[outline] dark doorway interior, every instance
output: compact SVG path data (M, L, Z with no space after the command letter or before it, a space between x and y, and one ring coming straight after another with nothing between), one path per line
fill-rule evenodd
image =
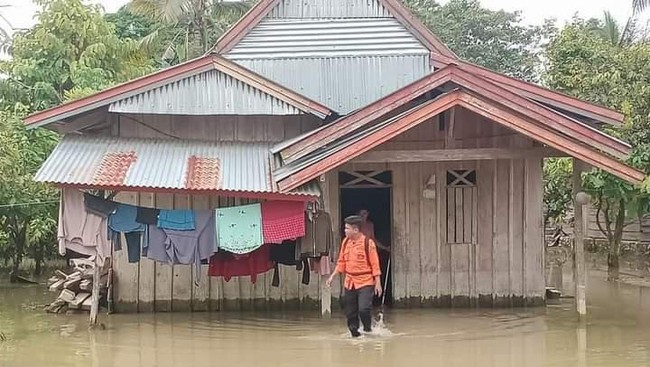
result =
M367 209L370 213L369 218L374 224L375 237L382 245L390 248L392 237L391 229L392 225L391 198L391 182L390 171L385 171L381 181L385 184L380 186L377 181L372 185L362 182L357 185L345 186L346 179L349 174L341 171L340 178L342 185L340 189L341 213L341 224L344 218L351 215L357 214L360 209ZM379 255L382 272L381 280L386 292L385 303L387 306L391 306L393 302L392 291L392 263L390 270L387 275L387 269L390 257L390 253L379 249ZM382 298L376 296L374 302L376 306L381 305ZM343 237L343 225L340 230Z

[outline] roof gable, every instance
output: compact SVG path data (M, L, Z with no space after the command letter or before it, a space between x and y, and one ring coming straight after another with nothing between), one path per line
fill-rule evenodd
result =
M333 0L307 0L303 1L289 0L261 0L218 40L212 51L219 54L226 54L232 50L265 18L277 19L282 18L326 19L339 18L385 18L394 17L396 21L408 30L412 36L431 52L437 53L446 57L456 58L455 54L445 45L401 4L398 0L353 0L349 1Z
M110 88L92 95L32 114L25 119L25 123L32 127L44 126L106 105L113 112L188 114L188 109L195 108L197 113L260 114L286 114L309 113L324 119L334 113L329 108L287 89L217 55L207 55ZM208 92L211 91L221 91L222 99ZM186 102L182 108L180 105L182 101ZM210 86L211 81L218 83ZM181 93L191 93L186 96ZM156 103L150 104L155 99Z
M292 189L342 165L441 113L457 106L465 108L548 146L559 150L635 184L640 183L645 177L644 173L587 144L575 136L561 134L555 129L540 123L537 116L519 113L518 109L513 106L504 106L490 97L480 95L472 91L461 88L448 92L444 92L435 98L420 104L394 117L374 120L373 126L359 128L333 141L274 171L274 177L281 191Z

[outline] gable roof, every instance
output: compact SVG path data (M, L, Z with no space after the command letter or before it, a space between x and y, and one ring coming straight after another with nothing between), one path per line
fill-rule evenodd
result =
M273 9L280 4L282 0L260 0L232 27L218 40L216 44L210 51L219 54L224 54L228 52L252 30L265 17L270 14ZM455 54L443 43L422 23L415 17L403 6L399 0L377 0L379 4L385 8L426 47L432 52L453 59L457 58Z
M531 117L560 134L577 138L597 149L620 159L625 159L631 150L629 145L602 132L586 124L571 118L534 101L528 99L509 89L467 71L454 64L451 64L369 105L318 129L310 132L276 149L286 163L291 163L330 143L352 132L369 124L390 112L404 105L427 92L435 91L439 88L450 84L464 88L486 97L517 112Z
M598 122L603 122L614 125L618 125L622 123L624 119L624 115L618 111L564 94L554 90L543 87L539 85L508 76L457 58L451 58L431 53L432 64L438 67L442 68L449 65L456 65L461 69L498 83L505 88L522 95L526 97L562 110L584 116Z
M104 106L113 104L112 109L118 113L128 103L125 99L170 85L182 79L214 71L252 89L251 94L262 94L272 97L267 103L288 105L299 111L312 114L322 119L334 114L329 108L275 83L249 70L218 55L207 55L202 57L123 83L86 97L62 104L58 106L29 115L25 120L25 124L31 127L42 126ZM279 113L289 113L292 111L281 107ZM126 109L120 112L131 112ZM260 112L256 110L250 112Z
M274 177L281 191L291 190L327 172L340 166L439 114L453 107L459 106L465 108L535 140L566 153L596 167L600 168L634 184L642 182L645 177L644 173L597 149L575 136L562 134L555 128L540 122L535 115L520 113L520 107L513 104L509 106L502 104L502 99L496 100L461 87L448 92L445 92L394 117L374 119L372 125L358 128L345 135L337 138L329 143L274 171Z

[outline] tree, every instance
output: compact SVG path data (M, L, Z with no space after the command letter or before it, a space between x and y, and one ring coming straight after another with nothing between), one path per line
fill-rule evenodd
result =
M46 238L48 233L54 233L55 223L51 215L56 211L56 192L53 188L33 182L33 174L51 151L57 140L55 135L49 131L35 130L27 131L22 122L23 111L0 111L0 177L0 226L5 235L5 255L12 259L12 275L16 275L31 241L42 244L42 240ZM37 271L45 258L37 254ZM56 246L52 242L49 246Z
M249 9L250 3L246 1L206 0L169 0L165 1L151 0L131 0L129 7L130 11L150 18L156 25L150 34L143 38L141 44L151 50L162 47L164 51L161 57L163 61L174 63L191 59L207 52L221 35Z
M98 7L85 5L81 0L36 0L41 7L36 24L32 29L14 35L12 59L0 62L0 70L5 76L0 83L0 178L0 253L12 260L12 274L16 275L23 258L28 255L35 259L37 273L46 257L54 254L56 234L57 190L33 181L33 176L58 140L57 134L44 130L26 130L22 121L27 114L101 90L119 82L143 75L153 70L152 64L147 54L139 50L137 41L121 38L116 35L114 25L104 19Z
M646 172L650 172L650 45L642 43L635 43L622 47L594 31L596 25L604 28L604 23L596 20L575 19L573 23L564 28L551 42L547 50L548 70L545 79L548 85L565 93L622 111L627 118L622 128L608 128L608 132L630 143L634 149L627 163ZM594 169L583 176L585 190L592 196L597 212L598 227L608 240L608 271L610 280L618 279L620 248L624 228L630 221L638 219L641 214L650 212L650 181L646 180L643 185L636 187L619 179L612 175L601 170Z
M633 0L633 8L635 12L639 12L643 11L649 7L650 7L650 0Z
M538 79L538 69L544 39L549 37L553 33L554 29L550 22L540 26L528 26L522 24L519 12L494 11L481 7L479 0L451 0L442 6L434 0L405 0L405 4L447 45L461 58L496 71L527 80L534 81Z
M115 33L113 25L103 19L98 6L83 5L82 0L37 0L36 3L41 6L37 23L32 29L16 34L13 41L13 52L11 60L0 63L0 71L8 76L0 88L0 96L5 103L5 107L14 108L13 104L18 103L28 106L28 111L40 110L105 88L117 82L125 81L152 71L151 63L146 54L139 50L137 42L120 39Z

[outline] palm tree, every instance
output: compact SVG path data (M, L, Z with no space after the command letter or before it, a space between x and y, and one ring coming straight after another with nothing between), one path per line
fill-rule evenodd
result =
M14 30L9 22L4 16L0 14L0 20L6 25L0 25L0 54L11 54L12 39L11 30ZM5 6L0 6L1 8Z
M633 0L633 8L635 12L635 13L640 12L650 7L650 0Z
M628 18L624 27L621 27L610 11L604 11L603 27L595 29L596 33L605 40L615 46L621 47L625 47L634 43L637 31L636 22L635 17Z
M140 42L146 47L161 41L164 32L166 35L163 59L183 61L207 52L219 36L225 32L228 28L248 10L250 3L246 1L204 0L130 0L129 9L135 13L149 17L160 25Z

